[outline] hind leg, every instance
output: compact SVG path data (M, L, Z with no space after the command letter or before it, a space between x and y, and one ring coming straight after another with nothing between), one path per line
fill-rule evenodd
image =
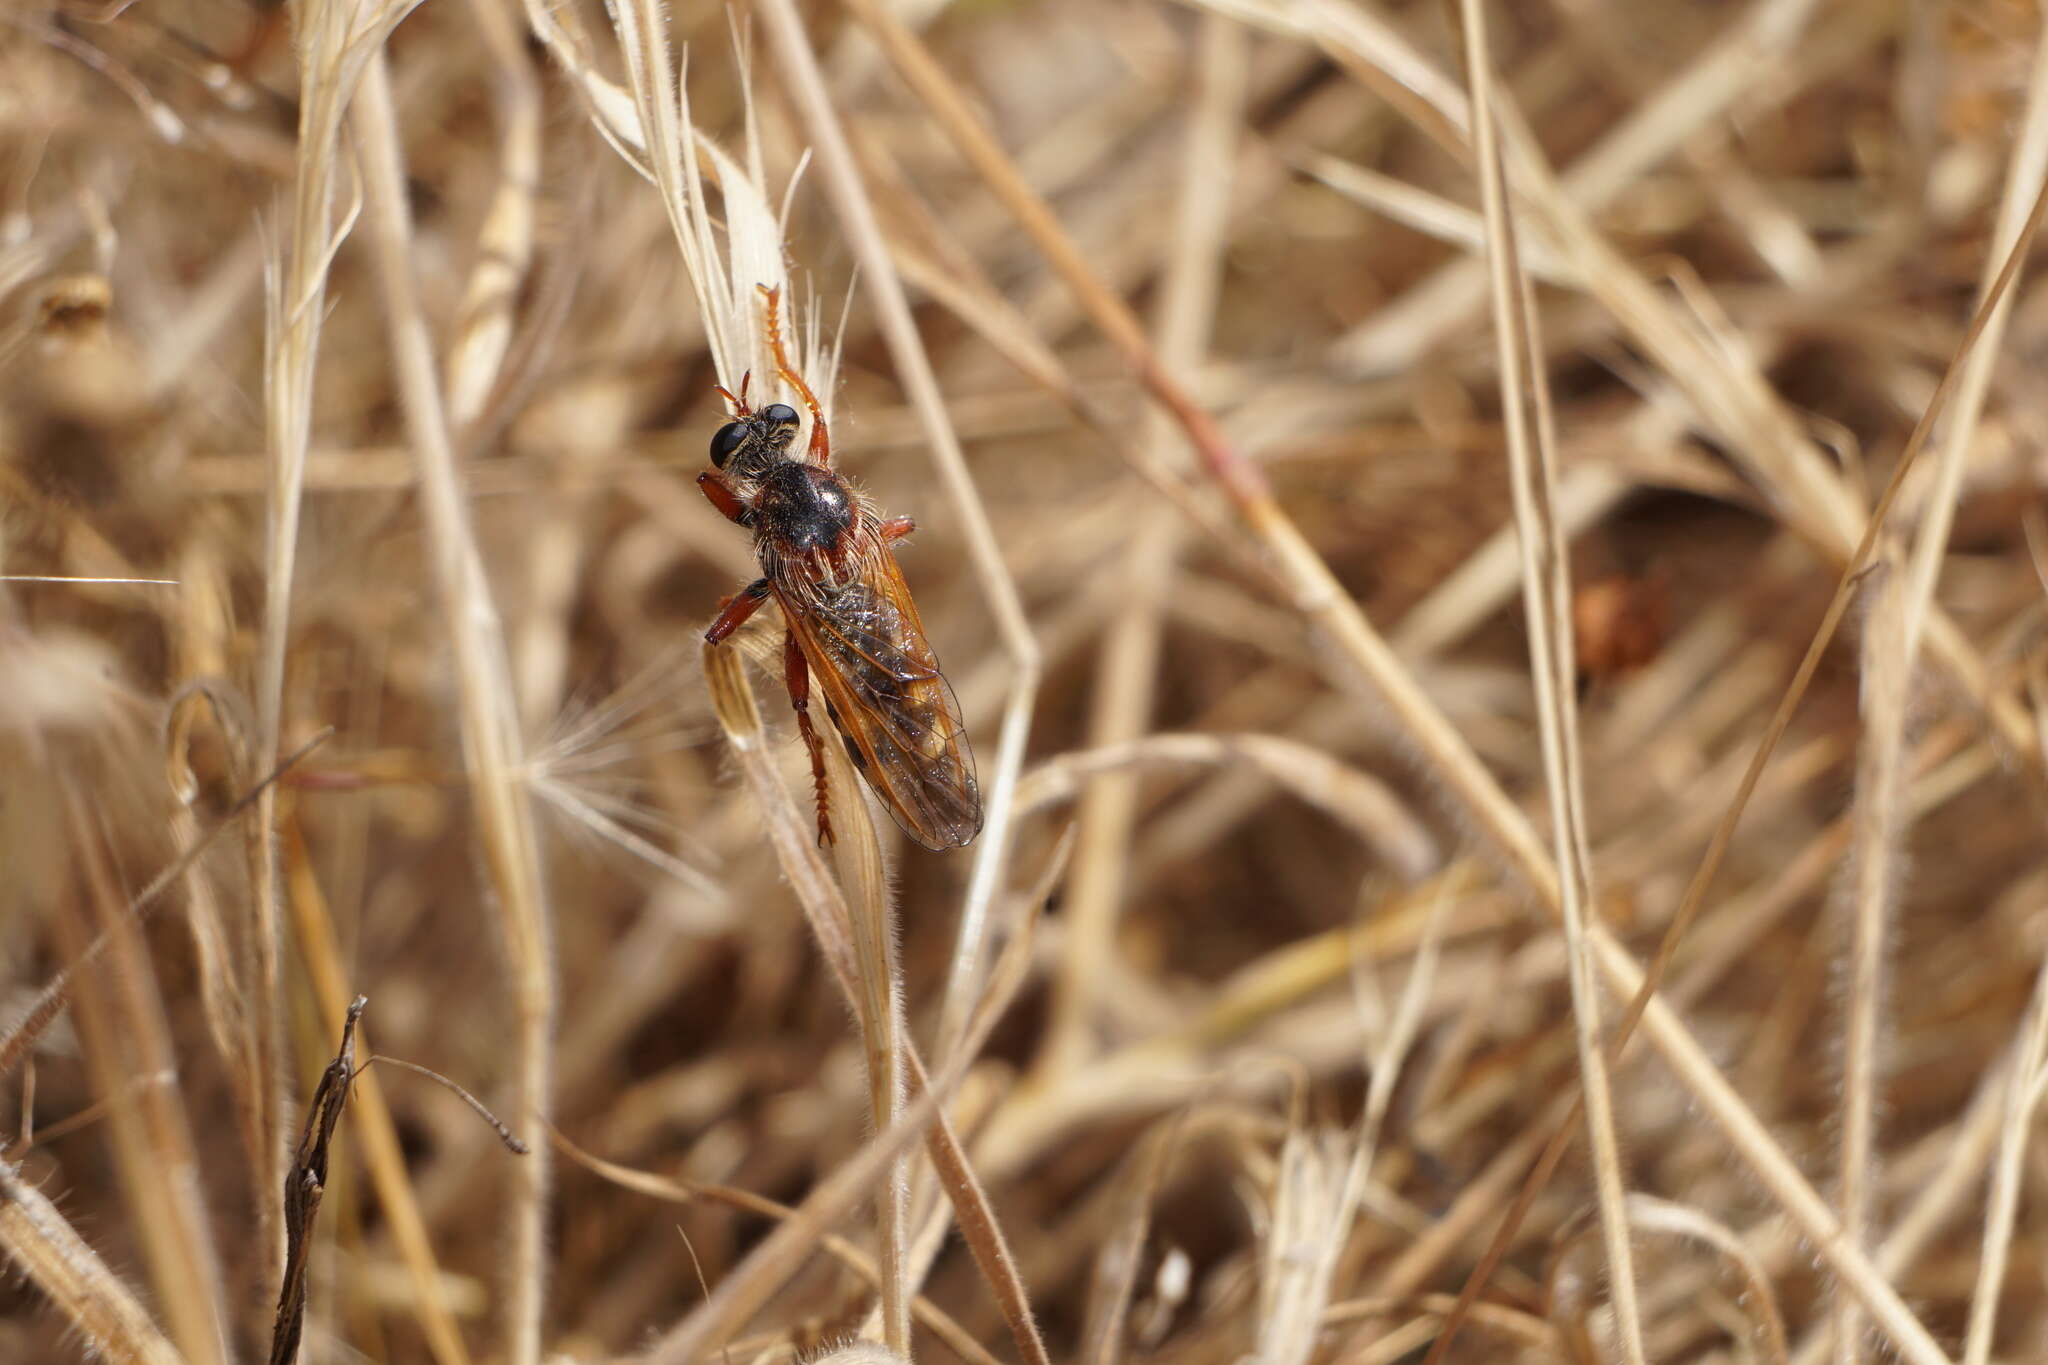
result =
M794 635L786 635L784 652L785 680L811 764L818 824L818 843L822 846L834 843L829 816L829 797L823 747L808 711L809 673L807 662Z

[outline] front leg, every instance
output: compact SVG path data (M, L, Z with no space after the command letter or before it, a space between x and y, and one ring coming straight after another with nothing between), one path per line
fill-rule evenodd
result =
M829 799L827 777L823 748L808 711L809 681L808 665L796 637L792 634L785 637L785 680L810 760L814 783L819 845L824 846L834 842L829 816Z
M765 578L755 581L722 602L719 613L705 633L704 639L708 644L719 645L750 618L770 593L769 581Z
M723 476L718 471L706 470L699 475L697 482L709 502L726 518L742 526L750 526L754 523L752 511L738 496Z

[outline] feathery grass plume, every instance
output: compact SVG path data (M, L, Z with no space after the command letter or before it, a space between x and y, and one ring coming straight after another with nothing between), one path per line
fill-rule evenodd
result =
M691 119L686 56L680 64L669 45L666 12L652 0L614 0L610 12L634 111L629 143L614 142L631 165L657 187L692 288L718 384L736 394L749 374L756 386L748 396L757 405L780 380L767 333L763 290L779 298L783 331L799 373L811 388L829 421L838 368L838 352L791 286L786 260L784 217L795 180L783 188L784 212L774 210L751 95L745 87L747 59L743 46L736 55L747 116L741 149L737 157L699 131ZM709 195L715 184L724 225L715 219ZM614 111L600 118L600 126L618 128L618 115ZM807 428L811 418L801 402L795 403Z
M610 694L588 704L574 699L558 711L547 733L527 757L525 780L531 791L564 817L572 830L622 850L689 889L716 914L726 903L723 886L705 870L715 865L716 854L705 840L669 825L646 798L645 784L625 775L634 760L702 743L712 727L710 720L677 715L676 674L687 658L680 647L663 653ZM662 845L675 842L674 852Z

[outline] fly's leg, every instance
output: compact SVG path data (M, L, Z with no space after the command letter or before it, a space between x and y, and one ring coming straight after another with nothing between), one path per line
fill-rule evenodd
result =
M831 462L829 433L820 403L807 383L796 371L787 352L780 326L779 309L779 290L763 285L756 285L766 302L766 332L779 375L797 391L812 415L813 420L808 447L809 459L828 468Z
M834 842L829 815L829 801L824 751L808 711L809 675L807 663L795 636L789 634L785 639L784 656L785 680L808 753L813 774L818 825L818 842L821 847Z
M916 526L914 518L907 516L897 516L882 521L879 526L879 533L885 543L893 543L907 537L915 532Z
M719 645L750 618L770 593L769 581L764 578L755 581L722 602L719 613L705 633L704 639L708 644Z
M716 471L706 470L699 475L698 484L709 502L726 518L743 526L752 525L752 512L742 501L722 475Z

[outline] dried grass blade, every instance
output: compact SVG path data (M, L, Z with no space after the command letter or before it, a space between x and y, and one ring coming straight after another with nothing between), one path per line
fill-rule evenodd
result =
M1682 939L1701 911L1748 802L1831 643L1895 501L1957 383L1963 362L1980 342L1996 304L2012 286L2034 236L2048 212L2048 185L2043 185L1994 282L1975 311L1956 354L1930 398L1866 524L1860 541L1848 558L1832 598L1800 664L1766 727L1734 798L1720 820L1647 969L1627 992L1632 997L1613 1033L1612 1049L1624 1047L1638 1024L1653 1019L1659 987ZM1553 1137L1492 1242L1459 1293L1462 1304L1472 1304L1569 1142L1569 1132L1559 1131ZM1852 1248L1837 1270L1846 1272L1867 1309L1873 1292L1890 1301L1893 1323L1913 1336L1903 1305L1878 1285L1882 1274L1859 1249ZM1916 1355L1930 1361L1945 1360L1930 1338L1914 1347ZM1807 1231L1828 1230L1823 1246L1833 1247L1834 1221L1830 1215ZM1817 1200L1809 1205L1810 1186L1796 1205L1808 1215L1820 1212ZM1782 1154L1769 1160L1777 1167Z
M270 277L265 393L269 480L265 527L263 632L254 693L257 715L256 761L267 764L277 755L282 736L284 689L305 476L312 431L315 381L330 265L354 221L353 207L339 226L334 221L342 123L369 59L418 0L313 0L290 10L299 74L297 139L289 238ZM266 1154L258 1188L273 1189L285 1174L285 1149L278 1117L289 1108L290 1080L281 1061L283 912L273 831L276 823L275 798L265 790L249 846L252 887L257 908L257 976L251 993L253 1046L260 1075L272 1093L257 1109L259 1148ZM259 1200L259 1240L273 1275L282 1274L283 1241L268 1200Z
M702 649L703 668L716 713L767 825L770 842L799 900L828 965L861 1026L877 1127L890 1132L900 1111L901 1084L897 1078L898 1033L893 1028L899 991L889 974L894 948L877 941L887 935L883 912L871 903L858 921L814 840L811 824L797 813L775 770L767 736L738 649L707 644ZM893 1165L876 1201L882 1246L883 1330L893 1345L907 1330L904 1251L904 1190ZM835 763L835 786L852 798L839 804L867 893L887 903L875 834L860 795L852 791L844 769Z
M1600 1017L1601 1001L1586 930L1594 893L1575 712L1570 584L1561 529L1556 516L1556 458L1544 363L1530 283L1520 264L1506 175L1494 133L1495 87L1484 12L1476 0L1462 0L1459 8L1472 116L1471 136L1482 200L1503 412L1522 559L1525 612L1552 830L1582 1090L1608 1271L1609 1290L1623 1359L1630 1365L1647 1365Z
M1742 1237L1698 1209L1636 1192L1629 1195L1628 1210L1632 1225L1641 1230L1698 1241L1717 1252L1736 1268L1744 1281L1744 1305L1752 1307L1760 1330L1763 1359L1770 1365L1785 1365L1789 1353L1782 1313L1763 1264Z
M772 841L841 990L859 1015L865 1015L862 955L843 895L816 847L809 822L795 807L776 772L758 706L736 649L705 645L702 662L716 712L768 826ZM987 1199L972 1171L942 1108L926 1137L932 1159L977 1261L1028 1361L1044 1365L1044 1350L1031 1319L1025 1293ZM922 1112L935 1093L949 1093L1026 977L1031 935L1019 932L999 958L943 1076L954 1078L935 1086L906 1036L900 1050L916 1090L914 1112ZM1053 866L1062 867L1071 841L1063 840ZM1051 890L1049 877L1033 902L1038 903ZM837 776L842 788L851 780L843 771Z
M451 424L465 430L480 417L506 356L513 333L514 305L533 256L535 205L541 177L541 101L539 85L504 0L471 0L477 30L495 68L494 113L499 125L500 180L478 235L475 262L464 290L455 338L449 350L445 382Z
M429 334L412 272L412 230L391 90L380 54L371 62L356 110L355 144L363 165L395 373L410 440L420 467L420 491L440 609L449 628L465 762L469 773L477 835L495 894L491 899L507 947L515 1021L514 1096L505 1109L518 1123L544 1120L552 1100L555 999L553 930L541 876L531 800L519 775L525 770L518 711L497 611L472 531ZM515 1365L534 1365L539 1360L548 1264L546 1235L552 1167L545 1151L517 1163L505 1212L509 1227L504 1310L507 1353Z
M894 907L870 810L843 746L827 745L825 750L839 823L840 864L852 863L854 894L850 926L860 992L856 998L866 1056L874 1130L887 1131L900 1115L905 1092L903 994ZM883 1341L900 1356L909 1356L910 1290L908 1276L909 1173L901 1161L893 1166L877 1190Z
M1159 767L1243 765L1351 829L1403 878L1413 880L1430 876L1443 862L1436 838L1387 785L1370 774L1336 760L1320 749L1278 735L1161 733L1100 748L1063 753L1033 769L1019 786L1018 805L1020 817L1075 798L1104 773Z
M157 972L136 921L123 912L106 829L94 819L95 808L74 777L61 779L62 797L91 919L75 923L68 915L59 928L60 940L78 943L91 923L107 951L104 966L79 980L77 1020L86 1061L97 1092L109 1097L111 1152L153 1286L174 1343L192 1365L216 1365L229 1359L230 1322L221 1261L207 1209L191 1122L180 1085L134 1085L135 1077L176 1076L178 1064Z
M1142 1252L1151 1226L1151 1207L1167 1174L1185 1115L1184 1110L1148 1131L1133 1153L1127 1168L1128 1188L1121 1200L1128 1212L1113 1221L1116 1228L1094 1257L1080 1347L1075 1358L1082 1365L1120 1365L1132 1301L1143 1260Z
M920 1139L939 1111L936 1100L948 1095L962 1073L957 1067L941 1084L907 1105L894 1127L873 1138L813 1191L802 1206L714 1288L708 1300L639 1359L642 1365L688 1365L710 1358L765 1305L812 1251L821 1235L871 1192L874 1184L909 1145Z
M92 1348L111 1359L143 1365L186 1365L183 1358L156 1326L138 1299L81 1237L50 1200L23 1178L18 1166L0 1160L0 1249Z
M996 1301L1025 1365L1052 1365L1033 1316L1026 1288L988 1196L969 1163L944 1106L939 1107L928 1137L928 1149L963 1237ZM914 1097L921 1099L932 1093L932 1083L915 1051L908 1052Z

